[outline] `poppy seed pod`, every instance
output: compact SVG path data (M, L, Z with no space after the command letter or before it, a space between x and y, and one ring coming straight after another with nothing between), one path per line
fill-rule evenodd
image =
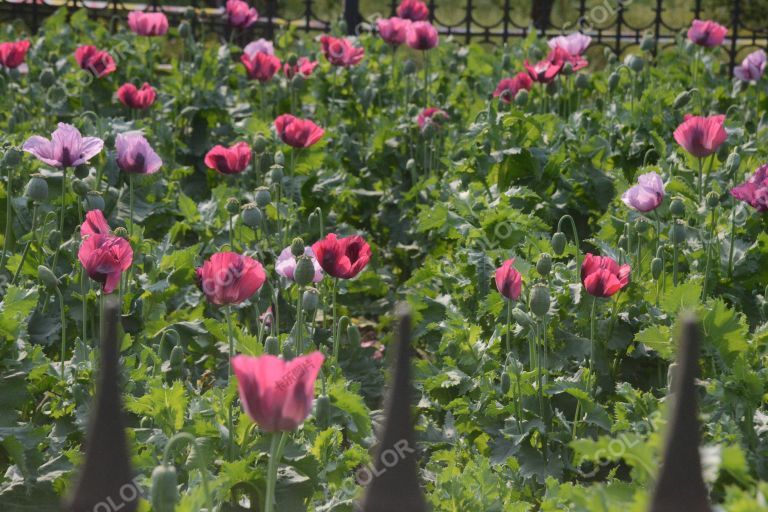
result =
M87 184L83 181L78 179L74 179L71 184L73 190L79 197L84 198L90 189Z
M719 205L720 199L719 195L718 193L714 191L710 191L706 196L706 202L707 206L711 209L715 208Z
M274 157L274 162L275 164L280 166L284 166L285 162L285 157L283 152L279 150L275 152Z
M670 231L670 238L674 244L679 244L685 240L686 232L685 225L678 221L675 223Z
M260 154L264 153L268 144L267 140L262 133L258 133L254 138L253 145L253 149L255 153Z
M290 361L296 357L295 343L293 339L289 338L283 343L282 350L282 355L284 360Z
M296 267L294 271L294 281L300 286L304 286L312 283L315 275L315 267L310 257L304 256L303 255L296 258ZM301 253L303 254L304 250L303 242L302 244L302 249Z
M529 94L527 90L523 89L521 89L516 95L514 99L514 101L517 106L522 106L520 107L527 105L529 98Z
M242 206L241 216L244 224L252 229L256 229L261 225L263 218L262 212L255 203L248 203Z
M158 466L153 470L151 478L152 483L151 490L151 499L153 510L157 512L174 512L178 498L177 479L176 471L174 466L162 464Z
M532 288L529 303L529 308L533 314L540 318L544 317L548 313L550 306L550 292L548 287L539 283Z
M101 193L97 191L88 191L85 198L84 204L86 211L97 210L104 210L105 206L105 202L103 197Z
M547 276L550 272L552 267L552 259L550 254L546 253L542 253L539 257L536 264L536 268L538 273L543 276Z
M575 81L577 88L585 90L590 88L590 82L589 77L585 74L578 74Z
M563 66L561 71L564 76L570 76L572 75L574 71L573 66L570 62L566 62Z
M55 83L56 79L55 75L52 69L46 68L42 70L39 76L39 80L42 86L46 88L51 87Z
M268 336L265 341L264 348L266 353L273 355L277 355L279 352L279 341L277 337L273 336Z
M551 243L552 248L554 253L559 256L563 254L566 246L566 238L563 232L559 231L552 236Z
M293 239L291 246L291 254L297 258L304 255L305 250L305 246L304 242L299 236Z
M88 177L90 173L90 171L88 167L84 165L79 165L74 168L74 176L79 179L84 179Z
M354 325L349 325L347 329L347 336L351 345L359 345L361 337L358 327Z
M670 206L670 211L674 217L678 218L682 218L685 214L685 206L682 200L678 198L676 198L671 201Z
M302 308L308 311L312 311L316 310L319 304L319 293L317 289L313 288L309 288L304 291L302 298Z
M25 196L29 199L37 203L41 203L46 201L48 197L48 185L45 179L39 174L33 174L25 189Z
M618 85L620 80L620 76L618 73L614 72L609 75L608 82L608 86L610 91L613 92L616 88Z
M40 281L46 288L50 289L54 289L58 287L59 281L53 273L49 268L43 265L38 265L38 277Z
M644 60L640 57L636 55L630 55L627 61L628 67L636 73L641 72L644 66Z
M54 229L49 232L47 239L47 243L49 247L53 248L59 246L61 242L61 234L58 229Z
M727 174L732 174L737 171L740 165L740 156L737 152L732 152L728 157L726 161L725 169Z
M273 183L279 183L283 180L284 174L284 169L283 165L279 164L275 164L270 167L270 178Z
M2 165L7 168L8 167L13 167L18 166L21 162L21 152L14 148L9 148L4 155L2 161Z
M655 39L651 36L646 34L641 41L640 47L642 51L649 52L655 49Z
M179 35L183 38L189 38L192 33L191 26L189 22L185 20L181 22L180 22L178 27Z
M124 227L120 226L116 228L115 228L113 232L114 235L123 238L128 238L129 235L128 230Z
M658 280L663 270L663 261L660 259L662 258L654 257L651 263L651 269L652 275L654 280Z
M270 190L266 187L260 187L255 190L254 197L257 207L263 208L270 204L272 199Z

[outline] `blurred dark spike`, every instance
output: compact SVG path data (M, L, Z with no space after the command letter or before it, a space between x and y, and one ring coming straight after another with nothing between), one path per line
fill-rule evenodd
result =
M682 335L678 355L678 373L673 382L672 401L663 461L649 511L654 512L707 512L711 510L708 499L708 492L702 477L702 469L699 452L699 443L700 439L695 379L698 375L698 364L700 340L699 322L693 317L685 317L682 322Z
M427 508L419 483L419 478L415 453L415 439L410 410L411 387L410 374L410 357L411 317L407 307L401 305L398 309L398 339L393 367L394 373L385 409L386 419L374 462L374 469L370 471L371 480L362 503L362 512L425 512Z
M134 512L137 508L141 490L132 482L132 474L124 427L120 385L120 376L118 363L120 339L119 334L120 311L118 297L108 295L104 300L101 339L101 361L96 398L91 410L85 445L85 461L73 492L63 507L66 512L89 512L104 509Z

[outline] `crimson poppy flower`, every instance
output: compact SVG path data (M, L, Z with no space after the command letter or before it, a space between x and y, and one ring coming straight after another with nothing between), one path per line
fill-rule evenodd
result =
M83 238L78 254L78 258L89 277L101 284L104 293L110 293L118 287L122 273L128 269L132 262L133 252L129 242L123 238L107 234L93 234Z
M586 290L591 296L607 298L611 296L628 285L631 270L630 266L626 264L619 266L617 262L611 258L606 256L597 256L590 253L587 253L582 264L581 273L581 279Z
M106 219L102 211L97 209L86 212L85 219L80 228L80 233L82 238L91 235L105 235L110 233L110 228Z
M520 90L525 90L529 91L532 87L533 81L527 72L519 72L516 76L502 79L497 86L493 94L493 97L497 97L502 101L506 103L511 103L514 99Z
M30 43L27 39L22 41L12 42L6 42L0 43L0 65L7 68L14 69L18 67L24 62Z
M690 41L700 46L709 47L714 47L722 44L728 31L727 28L711 20L701 20L695 19L689 29L687 34Z
M266 280L266 275L262 265L252 258L232 252L220 252L214 254L200 267L196 269L196 276L198 285L209 301L215 305L238 304L252 297L262 286Z
M426 21L418 21L410 24L406 35L406 41L409 47L413 49L425 51L436 47L439 41L439 36L437 30L433 25Z
M317 142L324 134L324 130L320 127L310 120L304 120L289 114L284 114L275 119L274 124L278 137L285 143L295 148L306 148L311 146Z
M361 272L370 261L371 251L369 244L360 236L356 235L338 239L336 234L330 233L325 238L313 244L312 249L322 269L330 276L345 279L351 279Z
M207 153L204 160L205 164L210 168L227 175L241 173L248 165L252 156L250 146L245 142L240 142L228 148L220 145L215 146Z
M117 91L117 98L122 104L130 108L141 110L146 109L153 104L156 98L156 92L152 86L145 82L139 89L134 84L130 83L123 84Z
M392 46L398 46L406 42L407 33L411 23L410 20L397 17L393 17L388 19L381 19L377 20L377 29L382 39L388 44Z
M497 290L505 297L510 300L516 300L520 297L522 289L522 276L513 266L515 259L507 259L495 272L495 279Z
M310 77L319 63L319 62L310 60L306 57L301 57L297 59L296 64L292 66L288 63L285 63L283 67L283 73L289 79L298 74L305 78Z
M241 54L241 63L245 66L248 78L253 80L257 80L263 83L271 80L280 68L281 64L279 59L273 55L263 52L256 52L251 54L245 53Z
M365 52L364 48L358 48L353 46L351 42L344 38L337 38L327 35L322 35L320 39L321 47L323 53L326 59L333 65L338 66L349 67L358 64L364 56Z
M731 195L737 199L745 202L754 208L759 212L764 212L768 211L768 163L758 168L752 176L744 183L735 187L730 191Z
M401 18L407 19L413 21L421 21L426 20L429 16L429 10L426 4L419 0L403 0L397 8L397 15Z
M78 64L82 69L91 73L96 77L101 78L115 71L116 69L116 63L110 54L106 51L100 50L94 46L90 45L84 45L78 47L75 51L75 58Z

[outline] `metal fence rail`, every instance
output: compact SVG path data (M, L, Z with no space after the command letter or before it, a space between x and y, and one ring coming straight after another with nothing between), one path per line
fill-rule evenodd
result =
M645 33L654 36L658 49L673 44L676 36L690 24L690 20L706 14L702 0L691 0L689 8L683 10L688 18L681 16L679 7L671 8L669 0L575 0L569 13L554 20L550 12L554 0L532 0L525 2L509 0L496 0L495 10L474 0L453 1L425 0L430 9L430 19L444 36L452 36L460 41L502 44L535 31L542 36L551 36L569 31L580 30L593 37L593 46L607 48L619 56L639 44ZM229 31L224 19L224 0L191 0L169 3L155 0L145 3L136 3L114 0L0 0L0 20L21 19L32 32L38 30L45 18L62 6L72 11L85 8L92 18L123 19L130 10L164 11L172 21L180 19L189 8L194 9L199 23L205 24L207 29L227 37ZM373 7L360 4L361 0L295 0L291 2L280 0L251 0L261 14L259 22L248 30L253 34L273 35L275 31L288 26L307 32L326 32L339 19L345 20L348 33L353 34L371 26L376 18L394 15L399 0L382 0ZM719 21L730 28L724 47L732 69L750 50L768 47L768 11L760 20L754 0L731 0L718 14ZM633 20L642 11L641 21Z

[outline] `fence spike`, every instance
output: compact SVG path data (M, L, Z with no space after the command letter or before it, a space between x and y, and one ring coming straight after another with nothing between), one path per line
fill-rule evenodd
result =
M660 471L649 510L651 512L707 512L711 510L708 499L708 492L703 480L699 449L700 438L695 380L698 374L698 364L700 341L700 327L697 319L691 315L682 319L682 333L678 356L678 370L672 386L670 417L665 445L663 464Z
M410 363L411 315L406 305L400 305L397 312L398 322L397 343L392 382L385 409L386 417L383 431L380 436L380 443L377 449L370 483L367 487L362 506L362 512L425 512L427 508L419 483L419 478L415 453L415 437L411 420L410 401L411 396Z
M96 398L91 410L85 445L85 461L72 494L63 507L66 512L92 512L98 510L119 510L123 512L134 512L137 508L140 496L140 489L132 480L132 474L124 427L118 362L120 338L119 334L120 310L118 297L110 295L104 298L101 338L101 359Z

